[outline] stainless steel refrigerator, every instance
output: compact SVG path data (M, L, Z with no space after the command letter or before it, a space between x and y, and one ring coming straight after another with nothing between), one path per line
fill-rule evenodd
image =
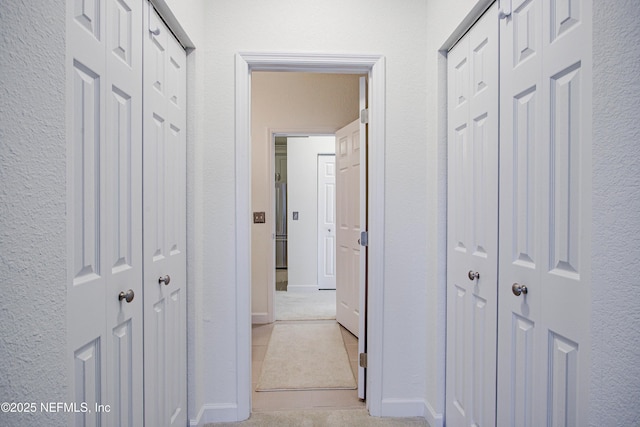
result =
M276 201L276 234L275 238L276 260L276 269L287 269L287 188L286 183L275 183Z

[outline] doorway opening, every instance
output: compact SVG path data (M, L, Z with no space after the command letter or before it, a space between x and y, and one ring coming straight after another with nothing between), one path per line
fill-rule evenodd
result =
M264 258L273 259L271 266L275 273L275 286L269 284L269 293L273 293L275 323L253 325L252 345L253 357L253 410L262 411L324 407L357 408L365 406L358 397L357 384L358 338L339 324L336 318L336 167L335 162L336 134L280 131L271 133L268 142L262 139L253 140L255 154L259 156L260 150L254 145L269 144L273 173L268 173L273 204L266 216L274 220L271 246L275 248L275 258L266 253L254 253L254 266ZM253 73L254 93L265 95L264 87L286 82L288 102L274 100L264 109L265 103L254 97L255 107L253 111L254 129L269 122L274 110L285 109L287 124L294 127L309 116L307 107L320 105L328 107L317 99L317 93L350 91L352 100L342 107L343 114L338 114L338 126L357 117L359 105L359 77L339 75L301 75L297 73ZM320 112L309 117L320 127L327 126L329 119ZM295 103L297 98L305 98L305 105L296 112L288 110L289 101ZM258 203L262 186L254 180L252 190ZM280 278L287 272L287 286L284 290ZM317 85L313 90L304 87L311 81ZM283 331L298 330L297 334L287 335ZM265 173L257 166L253 173ZM278 363L274 365L272 355L277 355ZM298 366L298 360L305 360L304 366ZM259 233L259 227L254 227L254 235ZM358 200L358 189L353 198ZM344 100L335 100L336 105ZM324 339L333 336L331 341Z
M381 364L382 348L384 252L384 102L385 72L384 57L377 55L332 55L316 54L242 53L236 55L236 229L236 289L237 362L238 370L237 379L238 401L237 412L240 417L249 417L251 409L251 255L251 76L253 71L293 71L367 75L369 82L368 92L370 101L369 122L368 199L367 205L369 241L368 252L369 262L367 267L368 293L366 321L368 364L366 375L368 382L366 405L372 415L380 417L382 410L381 382L382 376Z
M273 207L272 211L275 260L275 287L273 303L275 321L336 319L335 282L335 135L301 134L280 133L272 134L270 142L273 150Z

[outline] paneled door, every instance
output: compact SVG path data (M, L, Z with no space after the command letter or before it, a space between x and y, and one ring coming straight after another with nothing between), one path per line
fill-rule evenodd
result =
M335 271L336 255L336 232L335 228L336 222L336 210L335 203L336 199L335 186L336 175L335 168L335 155L318 155L317 167L318 175L317 186L318 208L318 222L317 226L318 238L318 289L336 289L336 275Z
M336 287L336 320L357 337L359 333L360 301L360 233L361 229L360 206L360 148L360 124L358 119L336 132L336 156L337 220Z
M169 31L153 8L145 1L145 12L144 51L143 162L144 184L143 193L144 215L144 274L145 424L149 426L183 426L187 424L186 403L186 189L186 139L185 135L186 113L186 52Z
M70 414L69 425L86 426L139 426L143 424L142 225L142 123L142 2L135 0L110 0L103 2L67 1L67 54L68 177L68 247L69 253L67 306L70 385L69 402L86 402L88 411Z
M447 285L446 418L447 426L495 426L497 321L498 223L498 51L498 22L497 5L493 5L448 53L448 176Z
M539 0L502 1L506 18L500 22L501 50L500 255L499 273L498 426L587 426L590 355L590 329L591 159L591 0L565 0L552 2Z

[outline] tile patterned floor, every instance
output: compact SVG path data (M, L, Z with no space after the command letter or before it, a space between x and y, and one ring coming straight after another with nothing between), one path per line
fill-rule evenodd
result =
M252 332L252 412L262 412L297 409L330 408L364 408L366 404L357 398L357 390L331 390L279 391L257 392L255 390L260 374L262 365L271 333L275 324L267 324L263 325L253 325ZM341 326L342 333L354 376L357 380L358 339ZM335 320L309 320L305 321L297 321L292 323L321 322L335 323Z

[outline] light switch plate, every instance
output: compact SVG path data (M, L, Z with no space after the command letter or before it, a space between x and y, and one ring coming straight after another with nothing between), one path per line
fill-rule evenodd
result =
M299 216L299 212L298 211L294 211L293 214L293 220L298 220Z
M265 212L254 212L253 215L253 222L256 223L265 223Z

